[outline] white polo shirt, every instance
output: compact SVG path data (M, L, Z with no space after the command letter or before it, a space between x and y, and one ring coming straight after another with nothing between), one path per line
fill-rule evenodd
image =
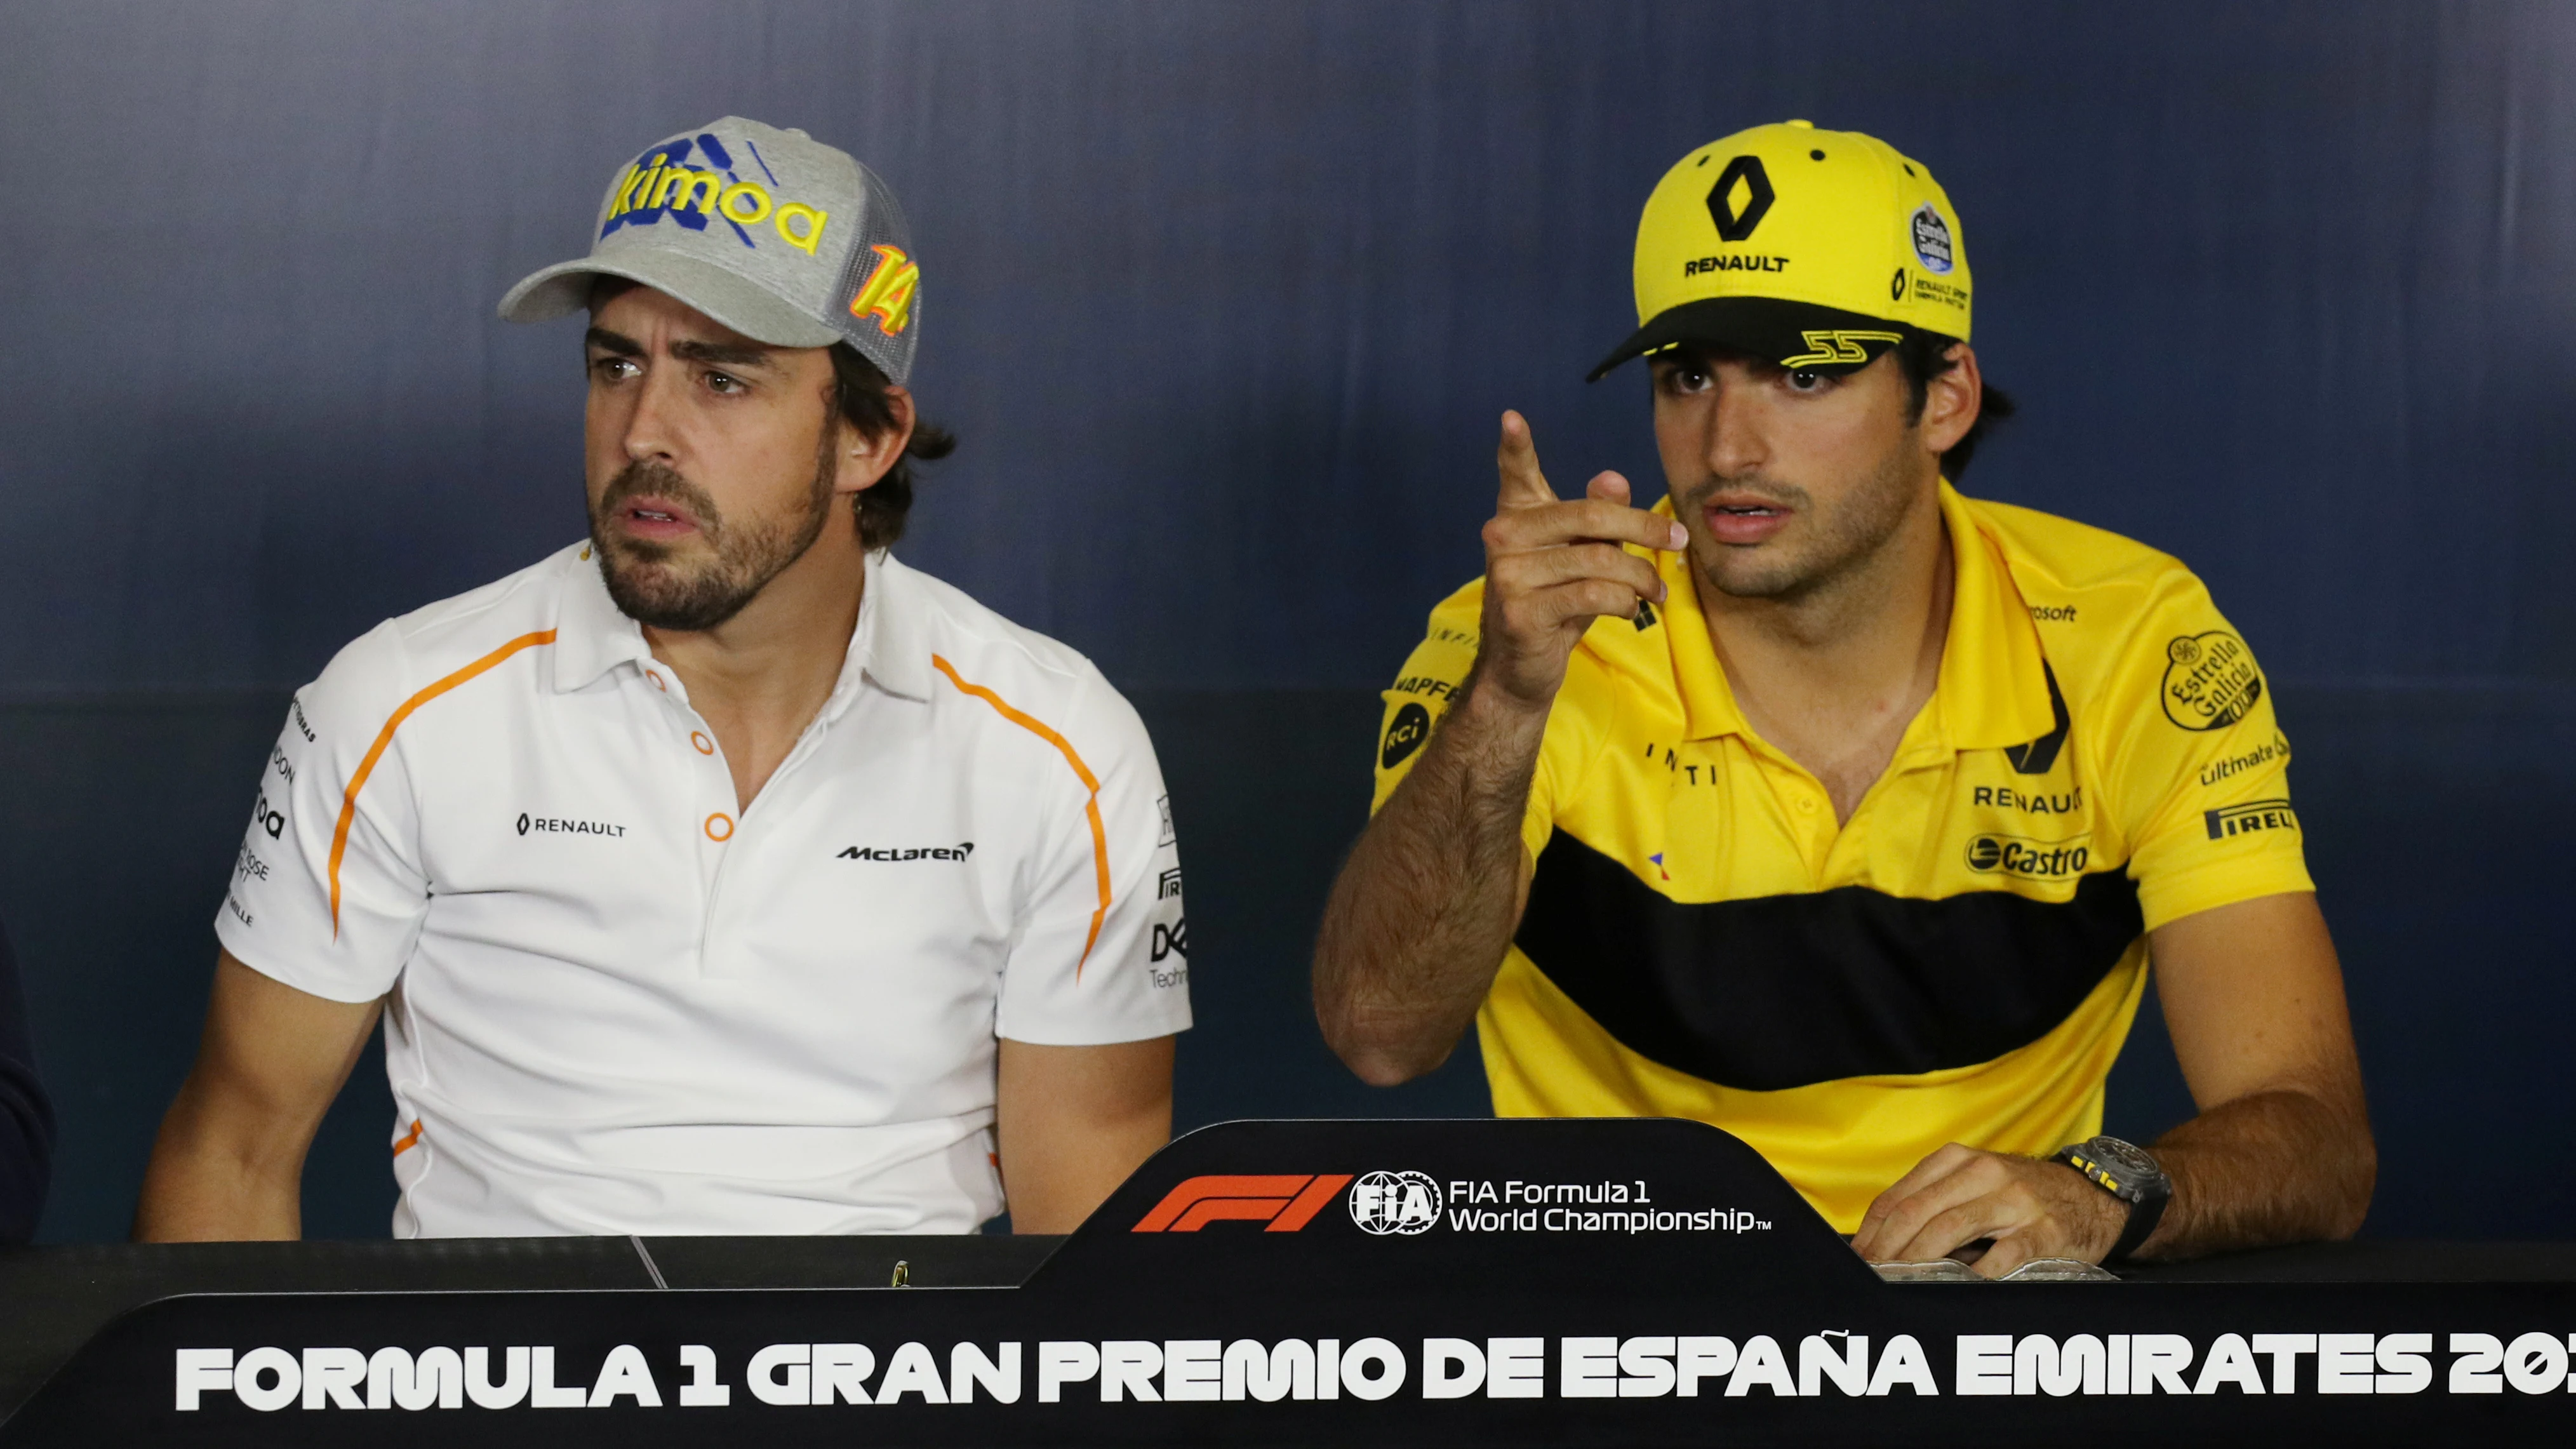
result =
M861 613L834 693L751 805L740 809L715 735L605 590L587 547L576 546L496 583L381 625L350 645L297 698L269 766L216 930L231 954L277 981L337 1001L385 998L399 1235L967 1232L1004 1206L992 1150L997 1039L1086 1046L1162 1037L1190 1024L1181 877L1159 769L1140 719L1087 659L882 554L870 559Z

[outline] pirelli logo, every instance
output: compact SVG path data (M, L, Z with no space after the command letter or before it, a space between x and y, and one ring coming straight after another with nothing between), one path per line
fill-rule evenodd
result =
M2290 802L2284 798L2246 802L2204 812L2208 839L2215 841L2268 830L2298 830L2298 823Z
M1268 1232L1298 1232L1353 1179L1349 1174L1294 1174L1286 1175L1213 1175L1192 1177L1181 1182L1130 1230L1137 1233L1195 1232L1215 1221L1256 1221L1265 1223Z

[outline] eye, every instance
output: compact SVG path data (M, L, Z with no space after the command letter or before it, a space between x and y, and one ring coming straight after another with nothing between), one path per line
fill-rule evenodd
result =
M630 358L614 355L606 355L594 359L589 366L594 377L603 382L620 381L640 375L640 370Z
M1677 364L1667 369L1664 374L1664 386L1670 391L1677 394L1691 394L1704 390L1710 385L1711 377L1707 369L1687 364Z
M1813 370L1798 369L1789 371L1784 376L1785 384L1791 391L1804 394L1820 393L1831 388L1833 379Z
M704 374L704 380L709 389L721 395L728 396L738 395L748 391L748 384L728 373L711 370Z

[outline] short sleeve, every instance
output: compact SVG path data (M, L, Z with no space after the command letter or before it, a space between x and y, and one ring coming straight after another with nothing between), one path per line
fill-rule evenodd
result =
M1461 589L1433 609L1424 637L1404 662L1393 685L1384 692L1371 814L1380 809L1409 774L1438 723L1462 695L1479 651L1483 582L1480 578ZM1576 732L1567 728L1571 699L1583 693L1579 682L1591 666L1580 648L1569 660L1566 687L1561 690L1533 776L1522 828L1524 847L1533 861L1552 835L1556 804L1579 762Z
M1088 672L1062 731L1071 785L1046 814L1050 832L1032 873L1034 886L1006 962L996 1015L997 1035L1037 1045L1101 1045L1167 1036L1190 1027L1188 928L1172 809L1147 730L1131 705L1094 672ZM1098 783L1096 793L1080 777L1084 770Z
M2178 569L2125 646L2105 701L2108 718L2117 721L2106 777L2112 789L2109 805L2131 846L2130 876L2136 882L2147 929L2216 907L2267 895L2315 889L2304 863L2303 839L2287 781L2290 744L2278 726L2270 686L2249 648L2196 579Z
M401 640L389 623L347 646L317 680L298 692L254 791L250 821L215 925L225 950L260 973L313 995L345 1002L373 1001L390 991L416 944L429 899L418 847L418 815L409 772L391 728L406 696Z

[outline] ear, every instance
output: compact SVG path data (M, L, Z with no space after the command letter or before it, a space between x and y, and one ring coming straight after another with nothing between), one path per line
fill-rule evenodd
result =
M894 424L874 439L863 434L844 417L835 414L837 464L834 489L837 496L852 496L878 483L902 457L915 428L916 411L908 390L900 386L889 386L885 395Z
M1982 401L1982 381L1974 351L1964 342L1951 346L1944 356L1955 361L1956 365L1932 377L1927 384L1925 404L1919 426L1925 451L1935 454L1946 453L1963 438L1979 417Z

